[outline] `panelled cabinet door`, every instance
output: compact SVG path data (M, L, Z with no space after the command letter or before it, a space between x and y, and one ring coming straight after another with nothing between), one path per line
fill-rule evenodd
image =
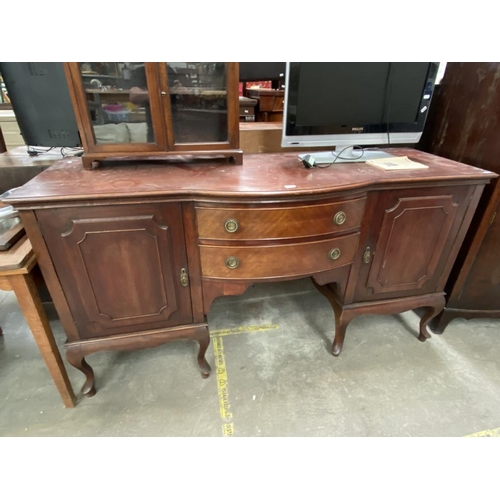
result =
M83 131L82 138L86 152L102 153L107 152L163 151L166 144L158 83L158 71L156 63L100 62L66 63L66 70L71 84L69 89L75 94L78 107L79 130Z
M73 208L39 211L37 215L47 245L81 338L87 338L161 328L192 322L190 289L185 280L183 270L188 270L182 222L181 207L179 203Z
M361 266L355 300L377 300L392 297L436 292L444 271L453 245L467 208L468 187L452 187L421 190L417 189L398 190L381 192L378 196L377 207L374 212L376 216L372 224Z

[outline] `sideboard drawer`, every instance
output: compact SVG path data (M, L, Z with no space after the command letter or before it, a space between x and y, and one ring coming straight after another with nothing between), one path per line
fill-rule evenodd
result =
M260 246L226 246L200 245L202 276L207 278L248 279L305 276L337 268L351 263L358 245L359 233L316 242Z
M307 205L288 208L219 208L197 207L198 234L200 239L229 240L254 240L292 238L321 235L343 231L359 227L363 216L366 197L357 199L317 205Z

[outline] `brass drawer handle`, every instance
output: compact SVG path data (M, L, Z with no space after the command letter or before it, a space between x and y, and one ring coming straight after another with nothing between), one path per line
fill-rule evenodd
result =
M224 226L226 231L230 233L233 233L237 231L239 227L237 220L233 219L228 219L227 221L226 219Z
M331 260L336 260L340 257L341 253L341 252L339 248L335 248L331 250L330 251L328 255Z
M230 269L235 269L239 266L240 262L236 257L232 256L230 257L228 257L225 262L227 268L228 267Z
M334 217L334 222L338 225L342 225L346 220L346 215L344 211L340 211L336 213Z

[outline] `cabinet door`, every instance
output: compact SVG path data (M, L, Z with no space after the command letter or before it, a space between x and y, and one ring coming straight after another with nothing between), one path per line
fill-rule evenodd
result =
M365 250L366 261L361 265L355 300L371 300L436 292L444 286L443 272L449 273L448 260L468 205L469 187L397 190L379 193Z
M190 323L192 319L191 299L189 286L182 286L180 278L182 268L187 269L181 207L179 203L53 209L38 211L37 216L57 273L81 338L142 331Z
M90 63L66 63L66 69L73 97L73 102L77 104L77 116L79 128L83 133L82 139L86 152L151 152L164 150L166 142L162 119L160 93L158 85L158 71L155 63L100 62Z
M163 103L169 150L178 151L192 150L233 149L238 147L239 135L238 64L221 62L169 62L159 64L161 92L164 98Z

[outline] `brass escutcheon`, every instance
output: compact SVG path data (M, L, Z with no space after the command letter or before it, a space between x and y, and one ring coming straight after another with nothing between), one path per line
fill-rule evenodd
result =
M189 285L189 280L188 275L185 268L182 268L181 271L180 277L181 285L185 287Z
M363 256L363 261L366 265L367 264L370 262L371 256L371 251L369 246L367 246Z

